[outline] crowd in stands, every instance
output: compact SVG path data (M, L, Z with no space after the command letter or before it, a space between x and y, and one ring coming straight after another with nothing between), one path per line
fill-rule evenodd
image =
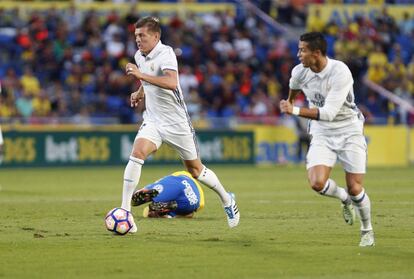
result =
M124 68L127 62L132 62L136 49L134 34L134 24L140 16L139 10L130 9L127 15L112 11L103 14L93 10L82 11L71 5L70 9L60 10L52 8L45 11L33 11L25 18L18 9L8 10L0 9L0 80L3 88L0 98L0 120L5 121L18 120L26 123L53 122L68 119L73 123L98 123L109 118L121 123L135 123L140 120L140 112L129 107L129 94L137 89L138 84L135 80L125 75ZM287 95L291 68L297 63L296 48L283 35L272 29L247 10L242 17L234 15L231 11L188 15L184 19L177 14L163 19L162 42L172 45L178 57L180 68L180 81L189 112L193 119L224 118L235 116L246 119L277 119L280 113L278 108L279 100ZM383 85L403 98L413 100L414 62L412 45L408 49L401 40L413 41L413 15L408 15L407 21L396 22L386 12L374 21L364 18L356 18L343 27L331 21L326 25L318 23L317 16L311 14L310 29L325 32L332 43L330 55L343 59L351 66L358 87L366 71L369 78ZM369 119L389 115L394 108L386 100L379 102L377 94L367 91L357 96L364 104L364 110ZM406 113L406 118L398 117L396 121L414 123ZM298 21L305 20L307 15L298 13ZM283 13L278 12L280 21L284 23Z
M133 59L136 49L134 34L134 24L139 17L138 11L132 9L123 17L114 10L103 16L92 10L82 12L73 7L65 10L50 9L44 12L33 11L26 20L21 17L18 10L0 10L0 21L1 35L1 58L0 76L3 90L0 100L0 118L5 119L19 116L27 122L43 121L45 117L50 121L71 117L80 122L104 117L117 117L121 123L135 123L140 114L129 107L129 94L138 88L136 81L124 74L124 65ZM216 12L199 15L191 14L184 20L177 15L163 20L162 41L174 47L180 63L180 81L190 114L195 119L210 117L251 116L278 116L278 101L282 92L287 92L287 83L294 59L284 38L271 35L265 25L249 14L239 20L229 12Z

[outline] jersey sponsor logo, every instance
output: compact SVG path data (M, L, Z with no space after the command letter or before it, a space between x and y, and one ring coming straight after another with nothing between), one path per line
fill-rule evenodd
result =
M196 205L198 202L198 198L196 194L187 180L182 180L182 182L181 183L185 186L184 193L188 200L191 206L192 205Z
M322 94L318 93L317 92L314 96L314 100L313 98L311 101L315 106L319 107L323 107L325 102L325 98Z

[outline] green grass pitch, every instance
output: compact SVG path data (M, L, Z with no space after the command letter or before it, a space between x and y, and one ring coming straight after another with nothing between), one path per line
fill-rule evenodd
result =
M236 193L241 215L240 226L234 229L229 229L218 198L210 189L205 188L206 208L193 219L144 219L140 217L142 207L132 209L140 231L136 235L116 236L105 230L103 218L108 210L120 205L121 199L123 167L32 169L0 169L0 278L216 278L414 278L414 168L370 168L364 182L372 202L373 223L376 234L376 246L372 248L359 248L359 224L349 227L342 219L339 201L319 196L308 188L304 166L257 167L253 166L210 166L218 175L227 188ZM180 166L144 166L140 186L182 168ZM332 176L341 186L344 182L344 177L341 169L335 169Z

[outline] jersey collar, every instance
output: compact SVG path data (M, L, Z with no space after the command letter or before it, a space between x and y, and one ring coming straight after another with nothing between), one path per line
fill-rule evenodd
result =
M331 64L331 59L329 57L325 57L327 58L327 63L324 69L320 72L319 73L315 73L315 75L316 75L322 79L325 77L330 70L331 66L332 62Z
M148 57L148 59L152 59L159 51L162 45L161 41L161 39L151 51L149 54L145 56L146 60Z

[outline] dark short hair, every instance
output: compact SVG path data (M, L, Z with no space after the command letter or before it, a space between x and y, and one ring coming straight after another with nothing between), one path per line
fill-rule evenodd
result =
M300 41L302 41L308 43L308 48L312 51L320 50L323 56L324 55L325 57L327 50L327 42L322 33L318 32L311 32L303 34L300 37Z
M149 16L139 19L135 24L135 28L138 28L147 27L147 29L151 32L155 32L160 34L161 36L161 27L160 22L158 18L153 16Z

